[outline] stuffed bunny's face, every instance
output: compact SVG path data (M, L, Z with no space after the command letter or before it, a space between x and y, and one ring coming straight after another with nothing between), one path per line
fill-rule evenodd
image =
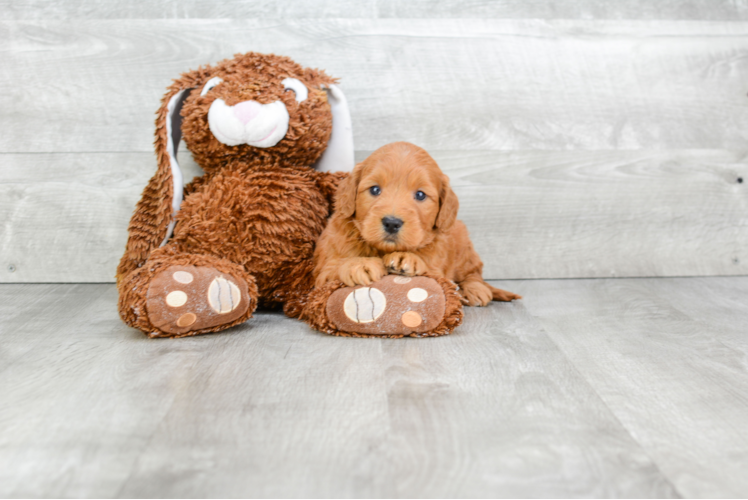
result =
M319 70L305 69L285 57L250 53L186 75L193 78L190 94L185 101L181 114L183 138L198 163L206 170L223 165L233 159L254 161L259 159L261 163L278 162L309 166L317 160L327 146L332 127L332 117L325 88L335 81Z

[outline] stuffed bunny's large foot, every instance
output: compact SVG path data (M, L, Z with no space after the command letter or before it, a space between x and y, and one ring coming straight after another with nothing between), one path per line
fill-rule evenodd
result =
M246 313L251 302L247 284L242 280L207 266L173 265L156 274L151 281L147 294L146 306L151 324L167 334L182 335L188 332L211 328L233 322Z
M342 282L334 281L317 288L310 294L302 316L312 327L329 334L344 336L363 336L392 337L413 336L417 337L445 335L451 333L462 321L462 308L456 285L449 280L424 276L411 277L388 275L368 286L347 287Z

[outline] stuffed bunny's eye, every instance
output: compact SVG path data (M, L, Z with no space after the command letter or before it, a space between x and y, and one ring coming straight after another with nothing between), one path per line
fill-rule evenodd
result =
M204 97L207 93L209 91L213 88L219 84L223 82L223 80L219 77L214 77L209 80L208 81L203 88L200 95Z
M297 102L302 102L307 99L308 95L308 90L302 82L297 79L293 78L286 78L281 82L283 85L285 90L292 90L295 94L295 98Z

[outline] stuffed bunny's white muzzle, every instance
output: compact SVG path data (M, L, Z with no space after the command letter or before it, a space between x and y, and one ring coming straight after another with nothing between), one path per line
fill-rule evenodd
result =
M209 128L216 139L225 145L232 146L243 144L261 148L268 148L274 146L284 138L288 130L289 116L286 106L283 102L277 101L267 104L261 104L255 100L244 101L230 107L220 98L212 102L208 114Z

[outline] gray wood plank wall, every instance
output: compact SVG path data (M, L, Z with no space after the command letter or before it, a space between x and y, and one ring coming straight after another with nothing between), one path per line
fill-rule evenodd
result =
M273 18L501 18L514 19L597 19L748 20L748 6L744 0L562 0L297 0L225 0L218 2L199 0L163 0L159 2L148 0L134 0L127 2L112 2L105 0L1 0L0 5L0 19L17 20L42 19L175 19L198 18L206 19Z
M122 2L0 1L0 201L0 282L110 282L126 239L127 220L156 163L152 151L153 116L166 85L183 71L245 51L276 52L339 77L351 105L358 158L390 141L407 140L429 149L452 179L462 203L461 218L467 222L491 279L745 274L748 270L748 193L748 1L697 1L441 2L346 1L276 2Z

